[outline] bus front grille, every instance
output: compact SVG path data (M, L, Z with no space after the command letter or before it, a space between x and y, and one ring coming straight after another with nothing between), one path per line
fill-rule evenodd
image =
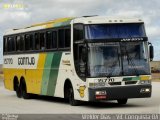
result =
M108 84L112 86L117 85L121 85L121 82L111 82Z
M134 84L138 83L136 82L138 81L125 81L125 85Z

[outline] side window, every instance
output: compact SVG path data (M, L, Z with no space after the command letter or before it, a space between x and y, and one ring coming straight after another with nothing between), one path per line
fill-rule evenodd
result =
M23 51L25 47L23 46L25 46L24 35L21 35L20 38L21 39L20 42L20 50Z
M35 49L38 50L40 49L40 42L39 37L39 33L35 33Z
M40 33L40 48L41 50L45 50L45 33Z
M12 50L10 51L16 51L16 42L14 37L11 38Z
M74 27L73 35L74 39L74 41L80 40L84 39L84 37L83 33L84 35L83 30L83 24L75 24Z
M8 44L7 48L8 52L11 52L12 48L11 37L9 37L8 40Z
M55 49L57 48L57 31L53 31L52 34L52 48Z
M33 36L34 35L30 34L30 48L29 46L30 50L34 50L34 43Z
M18 36L16 36L16 51L20 51L20 37Z
M7 46L8 52L11 52L15 51L15 41L13 37L9 37L8 40L8 45Z
M69 29L65 29L65 47L67 48L71 47L70 46L71 41L70 43L71 40L71 30Z
M3 42L3 51L4 53L7 52L7 37L4 37Z
M52 39L52 33L48 31L47 33L46 31L46 47L47 49L51 49L52 47L52 43L51 45Z
M27 34L29 35L25 35L25 50L33 50L34 46L33 48L33 35Z
M64 29L60 29L59 31L58 29L58 48L64 48L65 46L65 30Z
M11 37L9 37L8 40L8 44L7 48L8 52L11 52L12 48Z
M30 36L29 35L25 35L25 50L29 50L30 46Z
M20 36L16 36L16 51L22 51L23 49L23 44L22 37Z

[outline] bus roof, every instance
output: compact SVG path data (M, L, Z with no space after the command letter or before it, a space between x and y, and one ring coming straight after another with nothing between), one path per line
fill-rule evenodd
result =
M143 23L143 21L141 19L137 18L131 18L117 17L113 17L99 16L92 16L88 17L89 16L85 17L75 18L73 21L73 23L77 23L90 24L100 24L104 23L109 24L124 23Z
M67 17L69 18L61 18L45 22L32 25L24 28L14 29L6 31L7 32L3 35L10 35L20 33L27 32L31 31L44 29L58 27L70 25L71 20L75 18L71 17Z
M28 27L17 29L10 30L6 31L7 32L3 35L10 35L20 33L28 32L32 31L45 29L50 28L65 26L70 25L71 21L73 22L71 23L75 23L92 24L97 24L106 23L110 24L117 23L140 23L144 22L140 19L134 18L118 18L114 17L98 16L85 16L83 17L76 18L74 17L70 17L57 19L45 22L32 25Z

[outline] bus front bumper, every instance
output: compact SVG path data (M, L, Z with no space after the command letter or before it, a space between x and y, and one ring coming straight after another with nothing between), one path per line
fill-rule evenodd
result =
M120 99L137 98L142 98L151 97L152 88L153 87L149 84L145 85L141 85L127 86L123 86L111 87L95 88L89 88L88 93L89 91L89 101L106 100L116 100Z

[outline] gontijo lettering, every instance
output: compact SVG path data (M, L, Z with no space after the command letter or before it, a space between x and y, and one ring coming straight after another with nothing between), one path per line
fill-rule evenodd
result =
M19 57L18 60L18 65L35 65L35 58L33 57L28 58L30 57Z

